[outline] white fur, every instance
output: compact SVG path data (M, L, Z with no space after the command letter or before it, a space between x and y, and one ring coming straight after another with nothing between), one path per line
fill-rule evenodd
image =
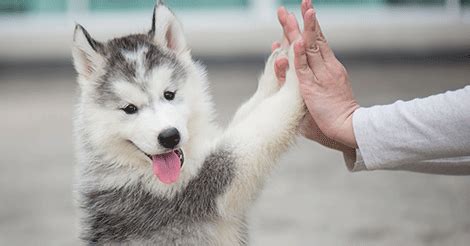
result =
M155 41L156 43L173 50L178 54L184 52L187 48L186 39L183 32L181 25L173 14L166 6L161 6L156 8L155 15L155 24L156 22L155 31Z
M213 234L211 245L237 245L243 225L243 217L262 187L264 181L280 156L294 140L299 122L306 111L298 89L298 82L294 70L292 50L290 53L290 67L285 85L279 88L274 71L274 60L283 50L277 50L268 60L257 90L253 97L238 110L228 128L223 131L213 122L214 117L211 97L207 90L207 84L204 70L192 60L177 20L165 6L156 11L157 23L155 43L161 45L178 55L178 59L186 66L187 80L177 93L178 101L173 103L161 99L164 90L172 89L168 82L171 76L171 67L159 66L147 74L142 63L144 49L123 53L126 58L137 62L139 68L136 77L153 82L146 92L139 87L125 81L115 81L112 88L123 100L114 108L104 108L95 104L91 101L96 75L100 73L103 59L86 44L83 33L77 33L75 38L74 59L79 76L81 94L77 109L75 124L79 165L79 189L86 189L90 186L98 186L104 189L132 185L143 181L147 190L168 198L172 197L186 186L190 180L196 176L205 158L215 148L226 142L232 146L236 158L235 175L226 193L217 200L217 206L222 219L206 225ZM141 150L149 154L160 154L164 150L158 145L157 137L160 132L169 127L175 127L180 131L182 138L180 145L185 154L185 162L178 181L170 185L166 185L158 181L153 174L150 159L125 140L130 140ZM111 174L90 173L93 169L92 164L97 155L114 164ZM131 103L143 109L136 115L127 115L118 108ZM85 149L87 144L94 147L94 155L88 155ZM94 71L88 70L91 65Z
M83 79L92 81L101 75L102 75L105 62L104 58L97 53L88 43L82 27L77 25L74 35L74 45L72 50L74 65L78 73L82 79L79 79L78 83L82 84Z
M145 69L143 61L144 59L144 55L147 50L145 47L142 47L136 51L131 51L133 52L127 51L122 51L123 56L129 61L134 61L136 64L136 81L139 82L143 82L145 78L146 69Z
M269 59L266 65L265 71L260 80L257 92L237 113L230 127L224 134L223 138L228 138L239 147L235 150L241 158L236 180L227 193L220 199L221 211L229 216L245 211L257 195L266 177L274 166L281 153L285 152L296 136L298 124L305 112L304 105L298 87L298 81L294 69L288 70L286 81L283 87L279 90L274 71L274 59L283 51L277 50ZM290 67L294 68L292 54Z

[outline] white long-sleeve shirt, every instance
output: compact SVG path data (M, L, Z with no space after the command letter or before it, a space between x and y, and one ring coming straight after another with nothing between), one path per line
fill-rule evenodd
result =
M415 99L407 102L399 101L389 105L360 108L353 113L353 127L358 146L355 152L355 158L345 153L346 164L351 171L386 169L406 170L429 173L464 175L470 174L470 85L456 91L452 91L420 99Z

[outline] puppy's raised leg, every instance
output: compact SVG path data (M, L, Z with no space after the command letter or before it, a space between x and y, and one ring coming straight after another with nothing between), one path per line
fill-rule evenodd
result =
M235 114L229 126L231 127L237 124L249 114L261 101L277 92L280 87L276 77L273 78L273 70L275 61L277 57L286 53L286 50L278 48L271 54L266 63L264 71L259 80L257 89L253 96L240 107Z
M299 123L305 113L305 107L299 91L298 81L294 67L294 58L293 49L291 48L289 56L290 69L288 70L284 86L275 94L263 100L256 106L243 118L236 124L229 128L220 141L230 146L235 159L234 172L234 177L226 192L221 196L218 202L220 212L229 216L237 214L237 210L243 212L257 194L270 170L271 170L282 153L286 151L288 147L293 141L296 135ZM277 84L273 63L268 62L266 70L263 77L273 89ZM265 86L261 82L259 86Z

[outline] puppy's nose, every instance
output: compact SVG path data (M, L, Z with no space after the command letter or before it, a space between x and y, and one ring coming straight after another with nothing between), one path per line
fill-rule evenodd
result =
M180 136L179 131L175 128L171 128L164 130L159 134L158 139L159 143L164 147L170 149L174 148L175 146L179 144L180 140Z

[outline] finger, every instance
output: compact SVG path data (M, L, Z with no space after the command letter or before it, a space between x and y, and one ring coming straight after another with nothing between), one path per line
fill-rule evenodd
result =
M294 58L294 64L297 76L301 84L308 84L313 83L316 79L313 72L310 68L307 57L307 54L305 48L305 44L303 40L300 40L295 43L294 48L295 57Z
M306 11L308 10L307 7L307 2L306 0L302 0L301 6L301 10L302 16L304 16Z
M285 28L284 29L284 33L289 42L289 44L292 44L293 43L301 37L301 35L298 23L295 16L292 14L288 14Z
M285 31L287 28L287 17L289 14L285 8L286 7L280 7L277 12L278 20L283 30L283 36L281 45L283 48L287 48L289 46L289 42L285 34L287 32Z
M276 41L272 43L271 50L273 52L277 49L281 47L281 43L277 41Z
M311 0L303 0L301 6L302 17L304 17L306 12L310 9L312 8L312 4Z
M300 30L296 19L294 15L290 13L288 13L286 9L284 7L280 7L278 10L278 19L283 29L284 35L290 45L291 44L300 37Z
M283 34L282 43L281 41L281 46L283 49L287 49L289 46L289 42L286 36L284 35Z
M318 35L316 31L315 15L315 11L313 9L309 9L305 14L303 17L304 23L304 27L303 38L305 43L306 49L315 49L316 41L318 37Z
M304 18L304 22L306 21L305 19L311 23L309 24L314 24L313 30L315 31L316 35L316 42L319 47L320 51L321 54L324 60L328 62L332 61L336 61L336 58L333 51L332 50L329 46L325 37L321 29L318 19L314 10L312 9L313 13L312 16L307 16Z
M286 7L279 7L277 12L278 20L282 27L284 29L287 23L287 17L288 13L286 9L284 8Z
M279 85L281 86L285 83L286 77L286 73L288 66L288 59L285 57L280 57L282 58L278 58L275 62L275 72Z
M319 45L317 42L318 36L316 22L315 13L314 9L309 9L306 13L304 17L304 30L303 37L305 44L308 61L310 67L316 75L317 74L322 71L325 67L324 60L321 53Z

